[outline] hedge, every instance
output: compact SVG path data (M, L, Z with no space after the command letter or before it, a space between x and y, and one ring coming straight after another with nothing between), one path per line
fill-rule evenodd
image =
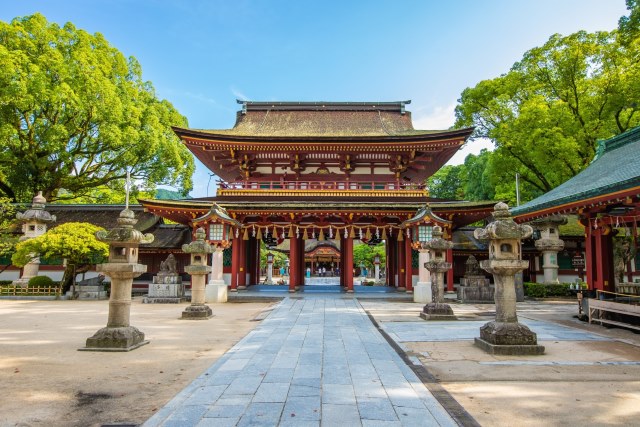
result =
M573 295L570 290L572 284L568 283L552 284L544 284L538 283L526 282L522 285L524 285L524 289L525 295L531 297L535 298L554 297L564 297Z

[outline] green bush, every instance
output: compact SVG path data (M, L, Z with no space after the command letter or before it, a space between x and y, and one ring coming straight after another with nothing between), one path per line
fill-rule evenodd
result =
M3 286L10 285L14 282L10 280L0 280L0 286Z
M55 285L54 281L49 277L47 276L35 276L29 280L28 285L32 287L51 287Z
M570 287L570 283L552 284L543 284L539 283L525 282L524 285L524 291L526 296L534 298L557 297L562 297L571 296Z
M543 298L547 295L546 288L544 284L528 282L523 283L525 296L536 298Z

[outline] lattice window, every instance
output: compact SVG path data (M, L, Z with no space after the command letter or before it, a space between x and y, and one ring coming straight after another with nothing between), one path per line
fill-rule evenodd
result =
M227 248L223 250L223 267L231 267L232 265L232 248Z
M209 240L216 241L224 240L223 239L223 224L210 224L209 229Z
M418 239L420 242L424 242L432 240L432 235L433 227L431 226L419 226L418 229Z

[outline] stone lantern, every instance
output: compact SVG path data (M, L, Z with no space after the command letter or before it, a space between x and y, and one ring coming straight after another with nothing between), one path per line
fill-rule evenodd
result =
M207 263L208 255L214 252L214 248L205 241L205 230L199 227L196 231L196 240L190 243L182 246L182 251L191 255L191 264L185 267L185 271L191 275L191 305L184 310L182 314L182 319L200 319L204 320L212 317L212 311L210 307L205 304L205 276L209 273L210 269Z
M144 234L133 228L137 221L132 211L127 208L121 212L117 221L118 225L109 231L100 231L96 233L97 240L109 243L109 254L108 263L98 264L95 270L111 278L111 291L109 303L109 312L107 326L99 330L91 337L87 339L85 348L79 349L86 351L130 351L148 343L143 332L130 325L130 313L132 282L134 278L139 276L147 271L147 266L138 263L138 248L140 244L152 243L154 236L150 234Z
M444 273L452 268L452 263L446 261L446 252L453 247L453 243L442 238L442 228L434 225L432 233L433 238L425 244L429 252L430 261L425 262L424 266L431 274L431 281L432 301L424 306L423 310L420 314L420 317L426 320L455 320L456 318L449 304L444 303Z
M558 269L557 254L564 249L564 243L559 237L559 226L567 223L567 218L563 215L556 214L530 222L533 227L540 232L540 239L535 241L535 246L542 254L543 260L544 284L550 284L559 283L558 278Z
M377 283L380 279L380 266L381 262L380 257L379 255L375 255L373 265L374 263L374 278Z
M480 328L480 338L475 338L475 345L492 354L521 355L544 354L544 346L537 345L537 335L526 326L518 322L516 310L515 274L527 268L529 262L521 259L521 239L528 237L534 232L530 225L520 225L515 223L510 215L508 206L501 202L495 205L493 215L494 221L485 228L475 230L474 235L477 239L489 241L489 259L480 261L480 267L493 275L495 284L495 300L496 316L495 320L486 324Z
M266 279L265 284L270 285L274 284L273 283L273 269L274 255L270 252L268 252L266 256L267 269L266 274Z
M237 221L229 216L225 209L214 203L209 212L203 216L194 220L194 224L200 224L208 234L205 239L215 249L212 253L212 265L208 283L205 288L205 302L227 302L228 298L228 287L223 278L223 254L224 250L232 246L233 234L233 228L240 228L241 224Z
M46 202L41 191L32 199L32 204L31 208L23 213L17 213L16 218L23 222L22 226L23 236L19 239L22 241L38 237L46 233L48 223L52 223L56 221L56 217L48 212L44 210ZM15 285L26 286L31 278L37 276L39 271L40 260L37 254L32 254L32 260L24 266L21 277L12 283Z

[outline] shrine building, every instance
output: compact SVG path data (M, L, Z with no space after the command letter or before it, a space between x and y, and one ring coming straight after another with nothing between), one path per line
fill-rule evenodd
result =
M241 290L260 282L260 240L269 247L286 246L289 259L289 291L294 292L305 284L305 273L311 260L329 259L339 276L340 284L348 293L354 290L353 248L356 241L371 244L384 242L386 252L385 285L411 293L418 274L412 259L416 251L422 251L435 225L442 227L445 238L451 240L454 231L491 215L494 202L467 202L440 200L429 197L425 181L446 163L470 137L473 128L435 131L414 129L407 105L411 102L260 102L238 101L241 106L234 128L219 130L172 128L190 151L220 179L215 197L187 200L140 200L146 211L190 227L193 233L200 226L206 230L208 241L222 251L231 252L231 265L225 269L225 279L231 291ZM447 276L448 289L453 290L453 269ZM214 257L214 270L221 267L223 256ZM447 258L458 262L450 249ZM465 257L459 260L463 270Z

